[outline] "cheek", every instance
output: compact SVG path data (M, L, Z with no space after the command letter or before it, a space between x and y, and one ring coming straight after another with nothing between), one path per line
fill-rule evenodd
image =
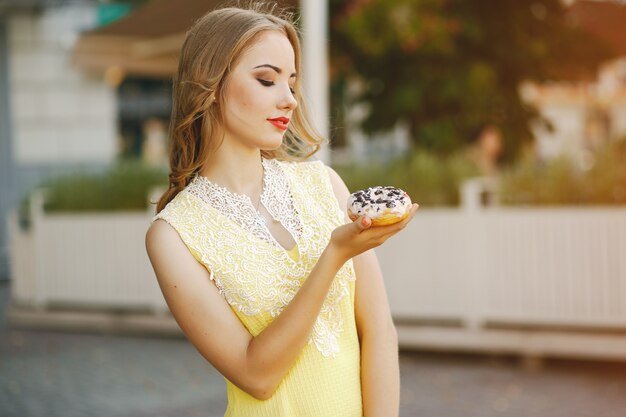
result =
M241 111L246 111L247 108L249 108L248 98L247 98L245 93L245 89L240 86L235 86L230 90L231 106L235 113L239 113Z
M244 112L253 111L260 106L261 106L264 101L263 96L264 91L259 88L255 88L254 84L250 85L242 84L237 85L232 87L234 88L230 92L230 97L232 98L233 108L238 112Z

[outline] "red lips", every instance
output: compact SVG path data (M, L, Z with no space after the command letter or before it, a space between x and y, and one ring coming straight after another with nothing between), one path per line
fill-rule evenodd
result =
M271 119L267 119L268 121L277 127L283 130L286 130L288 126L289 120L289 118L285 117L279 117Z

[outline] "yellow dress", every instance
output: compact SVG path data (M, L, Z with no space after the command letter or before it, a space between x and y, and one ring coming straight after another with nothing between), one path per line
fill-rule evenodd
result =
M207 268L212 280L242 323L254 337L260 334L286 307L308 276L327 244L334 229L344 223L344 215L333 192L327 169L321 161L290 162L263 158L264 188L261 198L264 207L294 238L296 245L290 250L283 248L274 238L247 196L233 193L198 174L152 221L162 218L173 226L197 261ZM354 313L355 277L352 259L342 266L332 283L307 343L271 398L263 401L255 399L225 378L228 401L225 417L362 417L362 405L360 375L360 350Z

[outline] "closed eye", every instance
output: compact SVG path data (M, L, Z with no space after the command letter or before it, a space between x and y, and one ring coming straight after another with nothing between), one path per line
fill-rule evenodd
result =
M270 86L275 85L275 83L271 81L261 79L257 79L262 85L266 86ZM294 94L296 94L295 93L294 89L290 88L291 93Z

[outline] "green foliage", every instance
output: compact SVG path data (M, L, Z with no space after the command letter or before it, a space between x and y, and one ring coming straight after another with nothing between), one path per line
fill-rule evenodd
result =
M367 103L370 110L360 126L369 134L391 130L400 119L408 123L415 145L445 156L452 153L472 140L477 126L487 124L498 126L505 136L503 162L513 162L524 144L531 142L532 136L529 125L540 120L537 111L521 102L518 89L521 82L527 80L543 81L555 77L561 79L593 73L597 65L611 55L606 47L569 24L560 0L473 0L330 0L330 23L332 75L333 85L345 86L345 78L364 79L365 87L354 100ZM346 88L333 88L333 106L337 109Z
M523 157L520 162L504 171L499 188L499 199L502 205L626 205L626 139L612 143L595 153L592 167L588 171L581 170L573 160L564 156L544 164L530 155Z
M419 150L404 158L399 159L386 164L333 166L352 192L372 186L381 185L392 185L400 188L407 192L413 201L419 203L421 207L436 206L459 206L459 186L463 179L478 175L478 171L472 162L471 162L459 152L446 157L440 156L425 150Z
M123 161L115 164L109 170L102 174L97 174L82 172L62 176L45 181L39 186L47 189L44 210L49 212L128 211L146 211L148 195L151 188L158 186L167 187L167 170L149 167L139 161Z
M565 157L548 162L542 162L530 154L522 157L514 165L502 170L498 197L502 205L626 205L626 139L613 142L596 153L591 168L582 172L573 161ZM459 186L465 179L480 175L479 169L460 151L445 157L424 149L419 149L408 155L386 164L333 166L352 191L378 185L393 185L406 191L414 202L419 203L422 207L459 206ZM146 211L148 192L155 186L167 187L167 170L149 167L138 161L124 161L116 164L102 174L96 174L84 172L52 178L38 185L47 189L46 203L44 208L46 212ZM27 200L23 200L21 210L24 215L27 209Z
M500 204L507 206L578 205L626 205L626 139L613 142L594 154L593 164L587 171L581 170L575 162L564 156L548 162L542 162L531 153L524 154L513 164L501 171L498 193ZM475 164L460 151L448 156L441 156L429 151L421 149L406 157L384 164L333 166L352 192L361 189L377 185L393 185L406 191L414 202L419 203L423 207L456 206L460 204L459 186L466 179L481 175Z

